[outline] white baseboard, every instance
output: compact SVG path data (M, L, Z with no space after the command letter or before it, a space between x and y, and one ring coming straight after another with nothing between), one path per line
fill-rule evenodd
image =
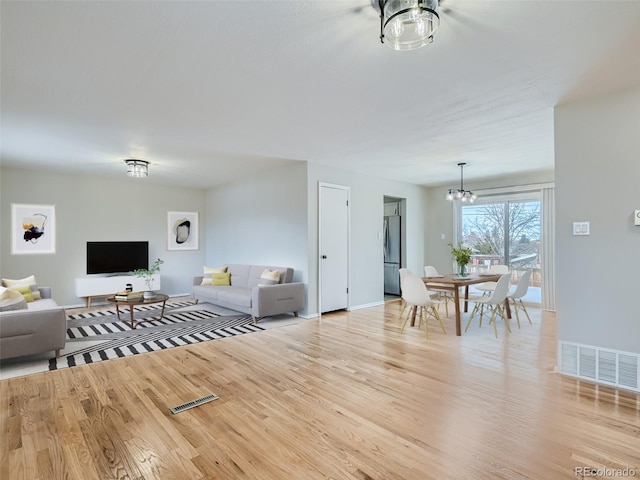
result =
M380 301L378 302L374 302L372 303L359 305L355 306L351 306L348 310L348 311L352 311L369 308L384 305L385 303L384 301Z

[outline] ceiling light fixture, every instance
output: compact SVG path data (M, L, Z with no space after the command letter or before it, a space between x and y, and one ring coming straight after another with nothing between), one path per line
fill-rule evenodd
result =
M148 166L150 162L142 160L132 159L126 159L125 162L127 165L127 175L131 177L143 178L148 176Z
M394 50L403 51L414 50L433 42L434 37L438 30L440 23L440 18L438 12L438 0L378 0L380 11L380 40Z
M464 189L463 180L463 169L466 163L462 162L457 164L459 165L461 171L460 174L460 188L456 190L450 188L445 198L450 201L458 200L465 203L467 202L472 203L476 200L477 196L472 192Z

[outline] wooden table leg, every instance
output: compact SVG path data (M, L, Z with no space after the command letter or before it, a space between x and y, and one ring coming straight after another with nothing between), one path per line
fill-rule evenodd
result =
M117 317L120 322L121 321L119 307L118 303L116 301L116 305Z
M163 301L161 313L160 320L162 319L164 314L166 301Z
M454 287L455 316L456 324L456 336L461 336L461 325L460 300L459 289Z
M468 311L468 303L469 289L469 285L465 286L464 305L464 312L467 313Z

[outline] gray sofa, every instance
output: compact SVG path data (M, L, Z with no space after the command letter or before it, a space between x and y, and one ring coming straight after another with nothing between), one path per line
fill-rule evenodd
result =
M296 317L299 310L303 309L305 305L304 283L292 283L293 273L293 268L267 266L230 264L225 266L230 274L231 286L201 285L203 277L199 276L193 278L192 296L195 300L209 303L245 313L250 314L255 322L263 317L292 312ZM262 272L267 269L280 271L280 279L278 284L270 285L258 285Z
M27 303L27 309L4 311L0 312L0 359L4 359L46 352L55 350L55 356L58 357L61 349L65 347L67 323L64 308L58 306L51 296L51 289L47 287L38 288L42 299Z

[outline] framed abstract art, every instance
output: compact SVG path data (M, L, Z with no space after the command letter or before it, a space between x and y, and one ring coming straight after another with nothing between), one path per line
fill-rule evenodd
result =
M56 241L55 228L55 205L12 204L11 243L11 254L51 254L55 253L55 245Z
M199 250L199 231L198 212L172 212L168 212L167 236L167 250Z

